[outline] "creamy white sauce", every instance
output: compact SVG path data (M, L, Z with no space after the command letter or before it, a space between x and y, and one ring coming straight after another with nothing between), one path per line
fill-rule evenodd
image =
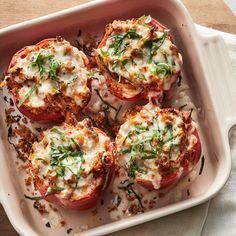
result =
M120 122L123 122L123 119L122 114L128 109L132 108L135 103L133 102L121 100L119 99L109 92L109 90L106 84L104 76L101 74L100 70L96 69L95 68L92 78L93 76L92 85L92 90L94 91L88 105L87 105L86 109L90 114L91 115L95 115L99 113L104 111L104 107L106 107L106 105L101 99L95 91L95 90L99 90L98 91L103 100L109 104L111 104L117 109L115 110L111 108L109 110L110 117L114 120L117 115L117 120ZM120 111L118 111L119 109L120 107Z
M114 209L110 211L110 218L114 220L116 220L135 214L139 213L152 208L156 206L159 198L158 196L158 192L156 191L150 191L143 187L139 185L134 183L132 187L136 194L141 197L141 202L142 206L141 207L140 203L134 195L133 193L128 193L128 191L120 188L126 185L131 182L124 182L130 179L127 175L127 172L121 167L119 169L117 174L112 185L112 191L114 195L114 199L112 203L113 208ZM133 206L137 206L139 208L139 212L133 213L132 210L131 210ZM118 198L120 198L120 201L118 201Z

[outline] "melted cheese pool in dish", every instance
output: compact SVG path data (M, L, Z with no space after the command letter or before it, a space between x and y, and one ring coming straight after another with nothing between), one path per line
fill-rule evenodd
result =
M164 91L168 91L179 76L181 71L182 59L176 47L172 42L169 31L165 27L149 16L147 17L143 16L142 18L123 21L115 21L107 26L105 35L97 50L96 61L109 78L123 85L123 89L118 86L109 85L110 89L121 89L121 97L129 99L139 94L143 96L148 96L143 94L149 93L149 97L155 95L150 93L156 92L159 96ZM118 91L111 91L117 95ZM128 83L130 87L126 87Z
M36 115L42 115L42 113L57 113L64 114L68 108L75 113L86 105L90 97L90 88L87 74L88 60L84 53L76 48L70 45L70 43L59 37L55 39L46 39L33 46L29 46L24 48L15 54L10 65L5 79L9 89L17 102L18 107Z
M157 190L161 188L167 187L173 184L183 176L192 170L200 158L201 152L201 147L197 132L191 120L189 112L185 113L179 111L172 108L165 109L161 109L156 106L148 104L135 114L128 115L126 122L121 126L116 139L117 152L119 153L118 160L119 165L126 169L129 177L148 189L153 189Z
M85 120L74 125L64 124L60 126L56 126L43 132L42 140L33 144L32 153L29 158L32 172L36 181L36 186L44 198L51 202L57 203L67 208L75 209L88 208L93 206L93 202L96 200L100 193L107 185L111 176L114 159L113 154L113 146L111 143L110 138L97 128L93 128L88 120Z

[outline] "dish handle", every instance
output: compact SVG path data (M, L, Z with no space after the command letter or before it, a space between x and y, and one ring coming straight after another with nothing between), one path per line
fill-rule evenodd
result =
M230 60L228 55L226 46L223 39L219 35L215 35L207 36L200 35L202 44L202 49L201 53L203 54L205 60L203 66L206 72L207 83L213 99L214 106L218 109L216 109L217 114L220 119L220 123L225 125L226 131L228 132L232 126L236 125L236 80Z

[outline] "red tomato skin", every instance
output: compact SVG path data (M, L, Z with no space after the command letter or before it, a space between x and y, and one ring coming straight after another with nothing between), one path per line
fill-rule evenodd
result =
M20 112L31 120L40 123L44 124L49 123L58 123L62 122L65 118L61 113L52 112L48 112L42 111L42 113L40 113L36 114L30 111L30 109L23 104L20 107L17 105L19 101L19 97L18 93L13 95L13 100L17 107ZM22 59L26 57L26 55L25 51L28 47L24 47L14 54L9 65L8 70L9 70L14 66L16 62L19 57ZM54 38L49 38L41 41L36 44L36 46L42 46L46 44L50 43L57 39ZM86 55L83 59L86 67L90 66L89 65L89 61ZM91 83L92 82L88 81L88 86L91 92Z
M56 196L56 194L52 194L46 195L47 190L43 184L39 181L37 181L36 184L36 186L38 190L44 199L49 202L54 204L59 205L66 209L75 211L82 210L86 210L95 206L100 196L101 189L98 187L93 189L93 191L88 195L78 200L74 200L72 201L67 199L63 199Z
M108 73L107 72L99 58L98 54L95 56L97 63L101 69L106 80L107 85L109 89L109 90L113 95L122 100L131 101L137 101L141 99L149 99L149 94L154 92L158 94L154 96L151 97L153 98L161 100L163 94L159 91L153 90L155 91L150 90L141 92L132 97L128 96L125 96L125 95L122 90L122 86L124 86L116 80L112 78L112 76ZM161 29L163 30L167 28L164 26L159 22L156 19L152 18L150 24L156 29ZM106 32L103 38L98 47L99 48L103 47L106 43L106 41L112 32ZM170 34L168 33L167 32L167 36L172 42L172 38ZM170 90L168 90L164 92L168 92Z
M25 116L29 118L31 120L42 124L53 123L59 123L63 121L64 119L64 117L59 113L49 113L43 112L38 114L34 114L34 113L29 111L29 109L22 104L20 108L17 104L17 100L18 101L20 100L15 97L17 96L13 96L13 100L16 105L17 109Z
M106 186L102 185L98 185L97 187L95 182L91 185L91 190L90 194L84 196L80 199L76 200L65 199L58 197L55 193L49 194L47 196L47 187L45 186L43 181L41 180L36 176L36 187L37 189L45 200L54 204L61 206L66 209L75 211L86 210L91 208L95 206L99 199L102 193L109 185L113 177L113 175L115 171L115 161L116 151L114 146L111 142L108 147L109 157L109 165L107 165L108 171L109 169L108 176L108 180L106 184ZM106 135L103 131L95 127L93 128L97 133L101 133L104 135ZM32 172L34 172L34 169L32 165L31 166ZM93 181L98 181L101 179L96 179Z

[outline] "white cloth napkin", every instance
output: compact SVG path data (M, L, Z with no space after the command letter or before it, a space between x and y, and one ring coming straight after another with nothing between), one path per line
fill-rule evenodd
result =
M230 139L231 152L232 158L232 170L228 181L222 190L217 195L215 198L205 203L190 209L168 216L140 225L124 230L111 234L113 236L128 236L132 235L141 236L210 236L236 236L236 127L232 132ZM220 34L223 38L226 44L235 74L236 75L236 35L221 32L197 25L196 26L200 34ZM235 87L236 85L236 76L235 77Z

